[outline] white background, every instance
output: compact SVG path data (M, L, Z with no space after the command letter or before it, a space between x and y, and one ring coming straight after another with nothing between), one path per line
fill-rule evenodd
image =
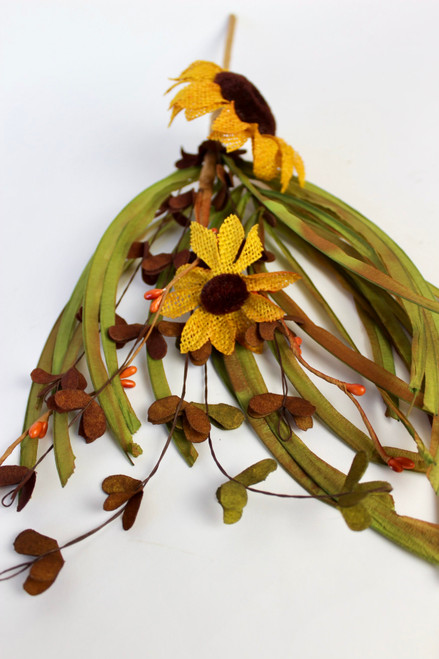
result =
M1 279L2 413L1 452L20 432L29 378L50 328L107 224L136 193L172 171L180 146L192 151L206 136L207 119L187 124L181 115L168 130L167 81L197 58L221 62L227 13L233 9L239 18L231 69L244 74L260 88L276 115L279 135L294 146L305 159L308 178L358 208L396 238L429 279L438 282L438 65L437 29L439 8L436 1L260 0L214 3L134 0L4 0L0 5L1 57ZM437 614L439 603L439 570L401 551L371 531L356 534L348 530L338 512L316 501L290 502L252 496L240 524L224 527L214 493L222 479L203 445L198 464L190 471L172 448L147 490L138 521L130 533L121 532L119 521L92 539L65 551L66 564L53 588L35 599L22 592L21 578L0 584L0 621L2 657L117 657L134 653L155 659L220 657L383 658L438 657ZM132 469L108 436L89 446L74 438L78 471L62 491L51 457L42 464L32 503L18 516L12 509L1 509L0 569L17 562L11 544L18 531L31 526L64 542L105 519L99 482L108 474L122 472L143 477L153 465L163 443L162 430L144 425L137 436L145 452ZM373 467L367 475L392 480L398 511L437 521L433 493L420 475L397 476L380 467ZM219 455L233 474L267 454L253 435L239 431L214 437ZM310 447L346 471L353 455L318 426L305 436ZM399 426L383 419L380 401L370 392L367 403L386 444L411 445ZM151 400L144 374L131 398L142 421ZM341 299L341 315L362 347L367 345L348 304ZM299 488L279 472L266 483L272 490L299 492ZM132 308L144 313L143 287L138 283ZM326 359L325 366L352 378L347 370ZM318 351L310 344L308 356L318 360ZM195 393L198 370L190 381Z

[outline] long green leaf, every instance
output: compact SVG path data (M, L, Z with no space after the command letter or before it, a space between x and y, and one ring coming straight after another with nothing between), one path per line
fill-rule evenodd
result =
M115 253L115 248L124 229L132 222L135 227L146 226L150 222L151 216L170 193L195 179L199 172L198 167L186 170L179 171L145 190L126 206L107 229L98 246L92 260L85 293L83 312L83 327L84 343L88 367L95 390L99 392L99 400L111 429L124 451L129 451L132 443L132 433L138 426L138 421L133 412L124 393L119 396L115 377L109 386L109 380L114 373L109 373L101 355L100 318L102 297L107 269L110 260L115 256L116 262L111 265L112 274L107 282L108 298L116 285L117 273L121 251ZM102 341L106 341L106 331L114 321L115 293L113 301L103 304L102 311L104 318ZM106 349L111 359L116 346L107 344Z

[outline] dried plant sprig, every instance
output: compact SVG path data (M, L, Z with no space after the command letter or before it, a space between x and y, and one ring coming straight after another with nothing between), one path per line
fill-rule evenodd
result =
M212 112L211 132L193 156L183 151L175 173L142 192L118 216L108 228L50 334L35 370L22 434L1 457L0 464L20 445L21 465L0 465L0 486L12 488L2 499L6 506L19 496L18 510L31 499L38 464L53 451L63 487L74 472L75 460L70 434L76 421L87 442L101 437L106 425L129 459L142 453L133 438L141 423L129 399L144 348L151 385L156 401L149 406L149 422L167 425L167 437L155 466L142 481L120 473L104 479L105 511L117 511L102 524L62 545L32 530L22 532L16 549L34 558L0 573L1 581L31 569L24 588L31 594L39 594L53 584L64 562L60 551L91 536L119 517L126 531L134 525L147 483L158 470L172 440L189 466L194 464L205 440L212 458L227 481L216 490L228 524L239 520L250 491L283 498L316 498L338 509L351 530L372 528L425 560L439 564L439 526L396 514L389 482L361 482L369 461L384 462L395 472L413 470L426 473L436 493L439 489L439 305L436 288L426 280L393 240L359 213L304 179L304 164L294 149L275 135L275 118L261 93L245 77L229 71L231 39L222 66L202 61L193 62L175 81L183 86L170 103L174 116L183 110L189 120ZM400 420L414 441L415 452L381 445L371 419L357 399L365 393L365 385L328 375L304 358L298 333L306 335L376 386L391 417ZM245 420L273 455L230 477L213 448L212 425L234 430ZM372 359L361 354L339 317L299 262L303 253L347 289L372 346ZM356 452L347 475L339 471L311 451L303 440L303 431L317 432L321 420ZM149 316L124 320L115 312L138 272L149 287L143 296L149 304ZM357 408L367 433L347 420L309 377L306 370L341 389ZM335 333L318 326L300 307L288 287L300 278L308 294L319 303ZM276 493L256 487L279 463L309 494ZM206 364L210 360L241 408L208 401ZM181 396L174 395L166 375L167 342L175 342L175 350L185 360ZM189 365L195 370L204 365L205 399L201 404L184 399ZM258 355L268 346L272 350L279 388L269 393L258 368ZM415 405L431 423L431 441L423 439L409 416ZM175 246L168 252L155 253L155 239L171 235ZM54 442L39 459L36 451L50 424ZM240 148L250 139L254 161L246 163ZM407 378L396 376L395 353L407 368ZM282 258L289 270L268 270L266 265ZM121 361L117 351L130 341L132 345ZM130 278L118 295L124 273ZM86 380L79 367L92 383L86 393Z

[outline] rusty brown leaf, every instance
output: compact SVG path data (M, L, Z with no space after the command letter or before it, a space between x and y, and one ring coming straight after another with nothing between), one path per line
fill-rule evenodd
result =
M37 368L31 371L30 376L33 382L37 384L50 384L60 379L60 375L55 375L47 372L41 368Z
M305 399L299 397L291 396L287 396L284 404L287 410L294 416L300 416L304 417L311 416L316 410L315 406Z
M154 402L150 407L148 411L148 421L154 424L166 423L170 421L174 418L180 399L178 396L171 396L165 397ZM181 407L181 411L186 407L187 403L183 400Z
M160 333L164 336L171 337L179 337L183 331L184 323L176 321L171 321L163 320L158 323L157 328Z
M136 519L143 497L143 491L139 491L130 498L126 506L122 516L122 521L123 529L127 531L132 527Z
M210 341L209 341L204 344L200 348L189 353L190 359L193 364L197 366L201 366L205 364L209 358L211 354L212 348Z
M14 547L17 553L33 556L42 556L32 564L29 575L23 586L26 591L31 595L36 595L40 594L49 588L55 580L64 563L57 541L52 538L43 535L32 529L27 529L19 534L15 540Z
M17 512L20 512L27 504L31 498L36 482L36 473L34 470L29 477L24 483L19 492L19 501L17 507Z
M125 322L125 324L117 324L112 326L108 328L108 334L109 338L116 342L116 348L120 348L124 346L127 342L137 339L142 332L147 330L147 326L137 323L133 324L129 324Z
M208 436L208 433L201 433L196 431L188 422L185 415L183 417L183 421L182 428L183 426L183 431L187 440L192 443L200 443L206 440Z
M132 497L132 493L124 492L113 493L108 495L104 502L103 507L104 511L112 511L118 508L128 501Z
M278 325L277 321L273 321L269 322L262 322L258 324L258 329L260 337L265 341L272 341L274 338L274 334L276 329Z
M207 436L211 428L209 419L205 411L202 410L190 403L184 408L184 414L188 423L197 433L204 434Z
M102 483L102 488L104 492L108 494L124 492L133 494L142 485L142 481L132 478L132 477L120 474L117 474L106 477Z
M148 353L151 358L156 360L163 359L167 352L167 345L165 340L161 334L156 327L154 327L147 341L147 349Z
M91 399L90 395L79 389L66 389L57 392L54 396L54 402L58 409L64 412L76 410L84 408L89 403Z
M133 242L129 249L126 259L130 259L143 258L144 250L144 244L145 243L136 241L137 242Z
M85 438L87 443L90 443L103 435L106 430L106 418L104 413L97 401L92 400L84 411L81 417L79 432L80 435Z
M282 405L284 397L280 394L268 393L267 393L254 396L250 399L248 407L248 414L255 418L260 418L268 415L280 409Z
M17 553L34 556L41 556L41 555L59 548L57 541L50 537L43 535L32 529L26 529L17 536L14 542L14 548Z
M75 367L72 367L62 375L61 382L61 389L77 389L84 390L87 386L87 382L83 374L78 371Z
M15 465L2 465L0 468L0 487L4 486L8 486L20 483L23 479L31 470L25 466Z
M183 210L194 204L194 191L192 189L188 191L175 196L169 196L167 205L170 210Z

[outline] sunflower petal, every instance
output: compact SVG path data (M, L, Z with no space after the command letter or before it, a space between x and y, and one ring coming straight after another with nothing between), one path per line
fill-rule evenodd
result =
M222 353L227 355L232 353L235 347L236 329L236 324L229 318L229 314L224 316L211 316L210 340L213 346Z
M191 227L191 249L196 253L198 257L202 259L212 271L217 270L220 264L217 241L216 235L213 232L196 222L192 222Z
M176 84L187 82L191 82L199 80L209 80L213 81L217 74L224 70L221 67L210 61L196 60L180 74L177 78L171 79L176 81ZM174 84L170 89L175 88Z
M169 107L173 110L173 116L182 110L185 110L186 119L191 120L220 108L228 102L222 98L220 86L211 81L201 80L203 81L194 82L178 92L171 102Z
M239 274L246 268L260 258L263 252L263 246L258 233L258 226L256 225L251 228L242 251L239 257L233 266L232 272Z
M175 282L174 287L175 291L188 288L193 288L198 287L201 289L204 285L211 277L210 272L204 268L199 267L195 267L182 277ZM185 270L188 267L186 263L178 269L176 273L176 278L180 272Z
M283 193L286 189L291 178L293 174L295 155L293 148L289 145L282 139L276 138L279 148L279 154L281 178L281 190Z
M223 108L213 122L212 129L209 139L215 139L219 141L226 147L227 151L233 151L241 148L253 133L251 125L240 120L235 111L233 101Z
M218 247L221 273L231 273L235 272L233 264L238 251L245 237L244 229L240 221L236 215L230 215L222 222L218 235Z
M206 343L209 339L210 331L214 324L217 317L207 313L203 309L199 308L194 312L185 324L181 337L180 350L183 354L198 349Z
M169 292L161 308L161 314L171 318L176 318L194 309L199 304L200 290L200 286L188 288L182 288L177 291Z
M247 289L249 292L256 291L278 291L293 283L300 278L299 274L287 271L277 271L279 272L267 273L259 273L246 276L242 276L246 284Z
M278 165L277 160L279 152L279 146L275 137L268 135L261 135L257 129L252 137L253 157L253 166L255 176L263 180L270 180L276 177L278 173Z
M241 309L250 320L257 322L267 322L277 320L281 318L285 315L284 311L274 303L263 296L256 293L251 293L243 305Z

